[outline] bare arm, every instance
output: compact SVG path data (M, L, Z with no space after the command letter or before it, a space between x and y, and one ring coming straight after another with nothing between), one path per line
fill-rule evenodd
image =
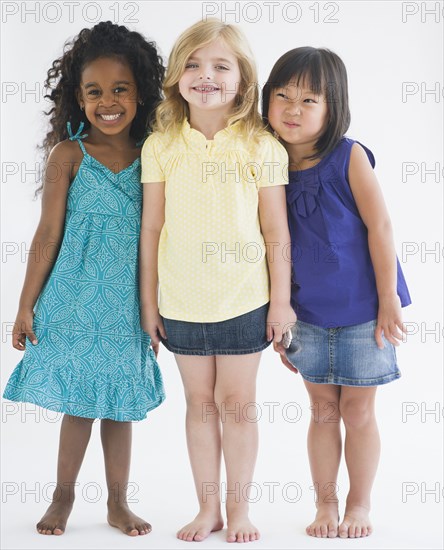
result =
M143 207L140 240L140 255L139 253L141 311L142 327L151 337L153 348L157 352L160 340L159 334L166 339L165 332L158 308L158 250L160 235L165 219L165 186L164 182L143 184Z
M270 305L267 323L267 338L276 342L281 342L284 333L296 322L296 316L290 304L291 280L291 261L288 252L288 246L290 242L290 237L288 227L285 194L284 186L262 187L259 191L259 212L261 229L267 248L267 259L270 278Z
M349 181L352 192L362 219L368 230L368 244L375 275L379 303L378 322L375 334L378 347L383 348L383 342L381 337L382 331L386 339L396 346L402 338L400 331L404 331L399 297L397 293L397 271L396 256L391 223L379 184L363 148L358 144L354 144L351 153L349 172Z
M36 338L32 330L33 308L57 258L63 235L63 230L66 212L66 203L72 165L71 160L72 144L62 142L53 149L48 159L43 188L41 217L31 244L31 253L28 260L25 278L19 302L19 309L13 331L13 347L20 350L25 350L26 335L35 344Z

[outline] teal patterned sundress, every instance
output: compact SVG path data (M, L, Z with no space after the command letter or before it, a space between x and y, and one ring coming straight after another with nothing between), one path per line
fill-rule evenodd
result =
M140 323L140 302L138 284L138 251L140 232L142 200L141 169L140 159L116 174L88 154L81 140L82 124L74 136L68 124L69 140L77 140L84 155L76 175L69 188L63 238L57 259L34 307L33 329L39 342L35 346L27 339L23 358L12 373L4 392L4 397L10 400L35 404L53 411L86 418L105 418L117 421L137 421L145 418L147 412L159 406L165 398L162 378L149 337L142 329Z

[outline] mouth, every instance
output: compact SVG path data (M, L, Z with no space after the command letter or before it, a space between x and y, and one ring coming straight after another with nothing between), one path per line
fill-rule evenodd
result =
M220 90L220 88L216 86L206 84L208 85L201 85L193 87L192 89L197 92L206 94L207 93L214 93Z
M113 122L119 119L123 114L124 113L117 113L115 114L98 114L97 116L102 120L106 122Z
M283 124L289 128L295 128L300 127L300 124L293 122L288 122L284 121Z

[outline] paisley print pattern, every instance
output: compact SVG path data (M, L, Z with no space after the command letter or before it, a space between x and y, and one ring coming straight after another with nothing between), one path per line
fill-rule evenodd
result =
M116 174L89 155L80 139L82 128L69 139L76 139L85 155L69 190L63 238L57 259L36 303L33 328L38 340L35 346L27 339L23 358L12 373L3 396L9 400L33 403L51 410L88 418L107 418L118 421L137 421L146 417L146 413L161 404L165 397L162 378L149 337L140 327L140 304L138 286L138 253L142 200L142 187L140 181L140 159Z

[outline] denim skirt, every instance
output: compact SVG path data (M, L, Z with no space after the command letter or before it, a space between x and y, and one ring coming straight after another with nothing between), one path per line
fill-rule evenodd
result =
M236 355L256 353L265 349L271 342L267 341L266 334L266 327L269 304L268 303L256 309L234 318L219 322L207 323L191 322L162 318L166 333L167 339L162 338L162 342L167 349L175 354L209 356L218 355Z
M399 378L401 374L397 365L395 347L383 337L384 349L379 349L375 341L374 332L377 324L376 320L357 325L332 328L324 328L298 320L292 330L292 341L286 352L287 358L298 370L304 379L313 383L342 385L347 386L375 386L384 384Z

